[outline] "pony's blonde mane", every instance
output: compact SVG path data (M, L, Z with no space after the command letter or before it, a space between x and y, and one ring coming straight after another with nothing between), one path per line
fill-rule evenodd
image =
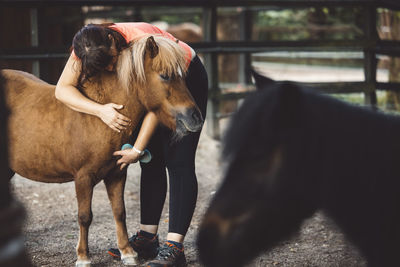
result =
M122 51L118 61L117 68L119 79L127 90L131 89L134 82L139 85L143 85L146 83L146 79L144 65L144 61L146 49L146 42L149 36L153 36L154 39L159 49L159 53L152 61L152 68L161 74L171 76L184 76L186 71L186 66L185 51L175 42L165 37L159 35L147 35L134 41L128 48Z

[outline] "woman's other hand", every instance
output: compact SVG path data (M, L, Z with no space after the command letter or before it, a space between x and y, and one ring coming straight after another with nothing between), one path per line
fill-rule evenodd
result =
M116 151L112 154L115 156L121 156L121 158L117 161L117 165L121 165L120 168L121 170L131 163L136 163L139 159L141 155L133 149L126 149L124 150Z
M126 127L130 124L131 120L127 117L121 114L116 110L123 109L123 105L120 105L112 103L110 103L102 105L98 112L98 117L106 124L111 128L116 131L119 132L122 130L126 129Z

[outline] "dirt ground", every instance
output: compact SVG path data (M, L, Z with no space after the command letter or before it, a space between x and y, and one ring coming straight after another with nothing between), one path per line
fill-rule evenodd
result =
M34 266L74 266L76 260L75 249L78 237L77 208L73 183L61 184L48 184L35 182L16 176L12 181L12 188L17 198L25 205L28 215L24 231L26 238L26 247L31 258ZM318 213L305 222L299 235L290 240L283 243L271 251L261 255L247 266L366 266L365 262L351 244L345 241L343 236L333 223L322 214ZM198 202L193 220L185 241L185 250L189 266L201 266L197 258L197 252L195 246L195 237L202 217L210 199L217 188L221 178L221 164L219 157L220 142L210 139L204 132L201 137L198 149L196 163L199 186ZM93 221L90 229L89 244L92 263L93 267L116 266L123 266L120 262L112 259L106 252L107 248L116 246L115 228L111 210L104 185L100 183L95 188L93 202ZM125 196L127 212L127 222L129 234L134 233L139 226L139 179L140 169L138 165L131 165L129 169ZM160 224L160 239L165 238L168 224L168 203L167 201Z

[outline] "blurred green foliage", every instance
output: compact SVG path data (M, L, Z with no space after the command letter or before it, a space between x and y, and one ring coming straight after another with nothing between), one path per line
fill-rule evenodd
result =
M168 7L146 7L144 8L120 6L116 6L111 9L107 15L113 22L138 21L152 22L157 21L162 21L166 22L171 25L180 23L189 22L201 25L202 14L201 10L197 8L175 7L176 8Z
M362 29L365 24L365 16L362 8L346 7L312 7L314 8L280 9L263 10L254 14L254 24L258 36L254 36L258 39L271 40L290 40L313 39L346 39L350 40L360 38L364 35Z
M150 15L145 17L144 20L147 21L164 21L172 25L173 24L177 24L186 22L190 22L195 24L200 25L201 21L201 14L182 14L178 16L176 15Z

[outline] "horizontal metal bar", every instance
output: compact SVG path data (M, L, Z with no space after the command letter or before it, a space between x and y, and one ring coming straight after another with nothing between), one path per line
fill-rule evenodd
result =
M268 51L322 51L326 52L345 51L360 51L371 50L381 54L400 53L400 41L380 41L376 42L373 40L362 39L358 40L312 40L290 41L230 41L202 42L189 44L197 51L203 53L252 53Z
M392 40L379 40L376 46L375 52L379 54L395 56L400 56L400 41Z
M322 82L317 83L297 82L299 85L315 89L319 92L331 94L333 93L338 94L338 93L342 94L351 93L362 93L366 92L366 89L374 86L374 84L365 82L330 82L320 83ZM216 93L209 95L210 99L225 100L232 100L244 98L254 90L251 90L243 92L236 93L232 92L228 93L223 93L219 91L215 91L211 90L211 91ZM400 84L392 83L383 83L377 85L383 88L389 88L393 89L400 88Z
M314 83L298 82L297 84L315 89L316 90L323 93L335 94L339 93L343 94L350 93L364 93L367 88L375 87L379 90L394 91L400 92L400 83L392 82L387 83L381 82L376 83L358 82L334 82L318 83ZM228 94L220 93L210 96L213 98L220 100L231 100L243 98L250 94L252 90L251 91L236 93L226 93Z
M234 7L241 6L258 8L256 7L286 8L328 7L361 7L386 8L394 10L400 10L400 2L393 0L232 0L228 1L224 0L150 0L0 0L0 6L12 6L28 8L31 7L68 6L132 6L151 7L155 6L160 7L174 6L185 7Z
M378 82L377 85L376 84L378 90L392 91L399 92L400 92L400 83L394 82L387 83L382 82Z
M43 54L8 54L10 55L4 54L0 54L0 59L5 60L34 60L53 59L63 59L68 57L70 55L66 53L45 53Z
M252 53L276 51L312 51L335 52L344 52L365 51L369 50L378 54L396 56L400 56L400 41L381 41L377 42L365 40L344 41L340 40L336 41L322 40L306 40L304 41L233 41L205 42L191 43L190 45L199 53ZM65 51L69 51L68 47L57 48L41 46L36 48L32 47L21 49L2 49L0 59L17 59L15 60L34 59L65 58L70 54Z
M310 40L303 41L227 41L205 42L189 44L197 51L203 53L237 53L241 52L246 53L250 52L279 51L291 51L289 50L306 51L358 51L372 47L373 43L367 40L345 41L337 40L339 41Z
M178 0L0 0L0 5L19 6L44 6L69 5L67 6L76 5L110 5L114 6L118 5L141 6L200 6L204 7L217 6L275 6L298 7L323 6L381 6L390 5L396 7L400 6L400 4L394 1L362 0L246 0L232 0L228 1L224 0L184 0L186 1Z

